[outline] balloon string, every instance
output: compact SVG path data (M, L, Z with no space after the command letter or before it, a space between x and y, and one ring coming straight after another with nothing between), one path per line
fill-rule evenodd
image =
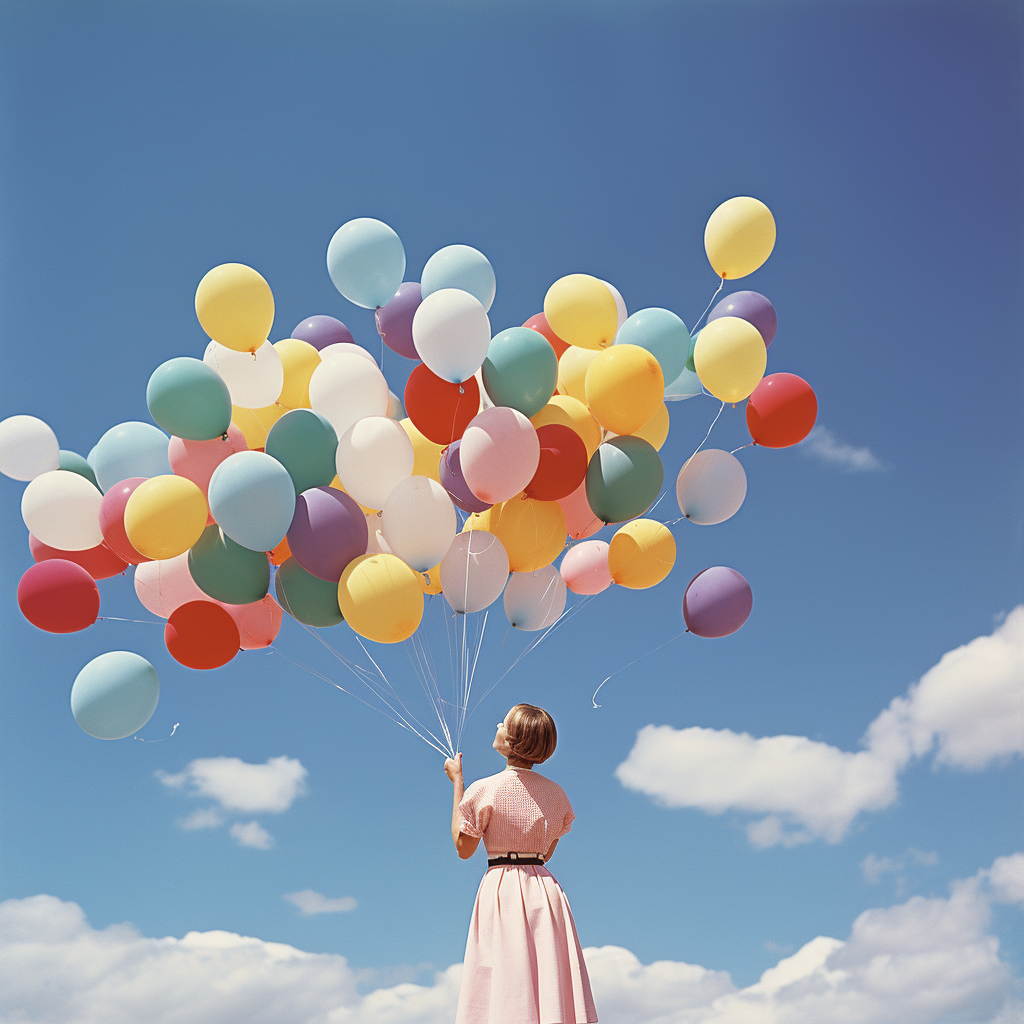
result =
M721 405L704 438L687 461L690 461L701 449L707 441L713 429L721 415L725 407L725 402L721 400ZM684 470L686 464L684 462Z
M691 336L697 330L697 326L704 317L711 309L719 293L724 286L725 278L722 278L707 307L698 319L694 324L690 331Z
M756 446L756 441L752 441L747 444L741 446L731 451L730 454L735 455L739 451L752 446Z
M142 620L112 616L97 616L97 621L116 621L146 624L166 625L166 620Z
M146 743L159 743L171 738L175 733L180 723L175 723L169 735L158 740L148 740L136 735L132 737L135 740Z
M595 709L604 706L596 703L596 698L597 694L606 682L626 669L632 666L650 654L660 649L686 633L689 630L685 630L659 645L651 649L605 678L595 691L592 697L592 704Z

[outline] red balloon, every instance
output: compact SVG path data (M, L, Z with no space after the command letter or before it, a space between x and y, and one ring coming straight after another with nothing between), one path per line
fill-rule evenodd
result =
M217 668L229 662L240 650L240 640L238 628L233 618L223 606L209 601L192 601L180 606L171 614L165 627L165 642L168 650L176 660L187 667L204 670Z
M538 331L547 339L552 346L559 359L569 345L556 335L549 325L545 314L541 312L527 320L522 326Z
M86 628L96 621L100 605L100 595L94 579L81 565L66 559L52 558L34 564L25 572L18 586L17 597L20 609L29 622L41 629L55 633L75 632Z
M536 428L541 447L539 464L536 472L525 490L526 496L545 501L552 501L567 497L581 484L587 474L588 460L586 447L581 437L567 425L554 423Z
M420 364L411 373L404 392L404 403L407 416L422 434L436 444L447 445L460 438L471 420L476 416L480 407L479 386L474 376L459 384L447 382L430 371L424 364Z
M94 580L109 578L127 570L128 563L122 559L103 542L94 548L77 551L66 551L45 545L30 533L29 538L30 553L36 563L52 559L62 559L74 562L84 568Z
M773 448L783 448L797 444L809 434L815 423L817 414L817 399L811 387L801 377L788 373L776 373L763 378L748 399L746 414L748 429L756 445Z
M240 638L240 649L245 650L261 649L269 646L277 636L282 624L283 613L281 608L269 594L260 601L245 605L223 605L235 622Z
M99 523L105 542L114 552L128 563L136 564L152 560L137 551L128 540L124 525L124 513L127 502L133 492L147 478L129 478L119 482L105 492L99 509Z

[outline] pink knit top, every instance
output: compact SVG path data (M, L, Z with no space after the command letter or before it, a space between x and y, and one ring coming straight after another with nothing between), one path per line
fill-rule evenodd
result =
M478 780L468 787L459 808L463 816L460 831L470 836L483 839L489 857L500 856L512 851L544 856L554 841L569 831L575 816L565 793L558 784L533 770L508 767L499 774Z

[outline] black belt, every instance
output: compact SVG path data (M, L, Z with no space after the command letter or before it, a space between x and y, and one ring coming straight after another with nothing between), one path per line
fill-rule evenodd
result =
M543 858L535 854L520 854L514 851L505 855L488 859L488 867L511 865L538 866L543 866L544 862Z

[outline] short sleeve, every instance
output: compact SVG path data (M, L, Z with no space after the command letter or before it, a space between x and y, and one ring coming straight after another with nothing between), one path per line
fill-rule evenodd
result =
M478 839L482 838L489 822L492 809L490 805L484 802L481 788L478 784L474 783L465 794L464 798L458 807L464 819L460 825L460 832Z
M567 809L562 822L562 827L559 836L567 834L571 829L571 825L575 818L575 815L571 807L567 805Z

